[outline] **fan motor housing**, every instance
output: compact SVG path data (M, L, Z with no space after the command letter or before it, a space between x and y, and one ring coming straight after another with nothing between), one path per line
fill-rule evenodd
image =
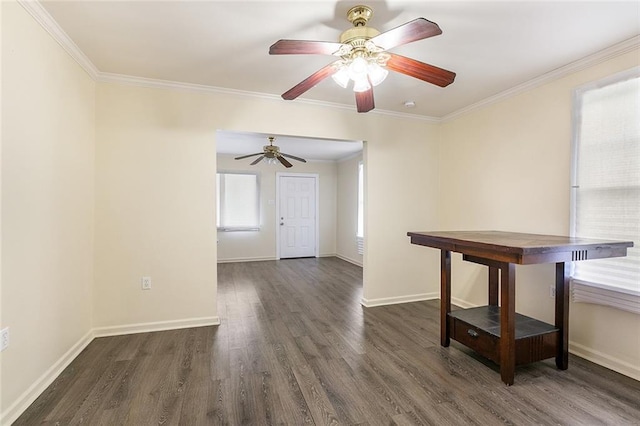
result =
M347 44L351 43L356 40L362 40L362 43L380 34L380 32L374 28L365 26L361 26L359 27L355 27L348 29L341 34L340 39L340 43Z

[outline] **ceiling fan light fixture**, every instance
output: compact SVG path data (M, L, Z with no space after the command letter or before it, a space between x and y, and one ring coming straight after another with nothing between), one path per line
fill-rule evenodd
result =
M383 82L387 76L389 72L381 65L376 57L371 57L357 56L354 58L346 59L340 62L336 65L337 71L331 75L333 79L341 88L347 88L351 79L355 82L353 90L356 92L363 92L369 90L372 86L376 86Z
M350 64L348 66L348 73L350 78L356 82L366 77L368 72L368 63L366 59L360 56L358 56L351 60Z
M359 79L354 81L354 85L353 90L355 92L364 92L370 89L371 85L367 76L365 74L363 77Z
M344 65L340 66L337 72L332 75L333 80L340 86L343 88L347 88L348 85L350 80L349 73Z
M380 66L377 62L373 61L368 64L368 76L372 86L376 86L383 82L386 78L389 72L384 68Z

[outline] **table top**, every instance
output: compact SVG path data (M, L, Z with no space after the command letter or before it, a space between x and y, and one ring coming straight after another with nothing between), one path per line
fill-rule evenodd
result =
M573 237L496 231L437 231L433 232L407 232L412 244L421 245L509 263L528 264L573 261L602 258L626 256L627 248L634 246L632 241L624 241L589 239Z

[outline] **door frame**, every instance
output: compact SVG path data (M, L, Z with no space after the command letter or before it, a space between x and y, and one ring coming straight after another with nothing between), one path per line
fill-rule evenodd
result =
M315 256L316 258L320 257L319 248L320 235L319 230L319 174L315 173L303 173L281 172L276 172L276 220L276 259L280 260L280 216L280 177L300 177L313 178L315 183Z

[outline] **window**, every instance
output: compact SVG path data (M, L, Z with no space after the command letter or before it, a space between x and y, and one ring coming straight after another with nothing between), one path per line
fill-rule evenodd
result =
M217 174L217 228L222 231L236 231L259 230L260 226L259 201L259 182L258 175L254 173L241 173L225 172Z
M363 163L359 161L358 170L358 196L357 219L357 232L356 237L358 249L358 254L363 254L364 250L364 186L364 182Z
M576 90L574 110L574 133L572 183L572 235L583 237L634 241L634 247L629 249L627 257L574 262L572 277L574 301L604 304L640 314L640 67L630 71Z

